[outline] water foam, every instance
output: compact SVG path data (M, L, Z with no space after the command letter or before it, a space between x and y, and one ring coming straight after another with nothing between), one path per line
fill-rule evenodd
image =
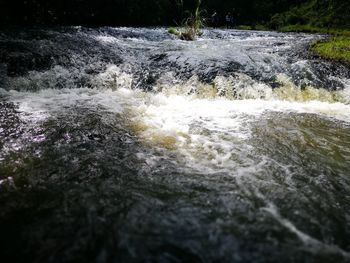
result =
M282 217L277 208L271 203L269 203L268 206L261 209L267 212L276 220L283 226L296 235L303 243L308 250L316 254L321 253L337 254L341 254L345 259L350 259L350 253L341 249L337 246L332 244L327 244L320 241L312 237L298 229L292 222L287 219Z
M96 109L98 108L119 114L124 114L129 123L129 128L145 143L153 146L170 150L176 150L187 160L193 160L193 165L202 159L204 163L195 166L206 167L205 163L218 167L228 169L237 163L237 155L242 155L240 148L250 135L250 123L257 121L267 112L300 113L314 114L350 123L350 105L346 104L349 88L333 92L309 87L302 90L297 87L285 76L278 76L281 87L274 89L263 83L258 82L243 74L238 74L228 77L217 76L212 84L205 84L200 82L198 77L194 76L186 81L178 81L171 72L159 79L154 88L157 92L146 92L136 89L132 89L133 76L122 71L116 65L111 65L103 72L98 74L91 79L90 84L97 88L47 89L36 92L23 92L11 91L7 92L13 102L19 104L19 109L27 120L43 120L65 109L80 106Z

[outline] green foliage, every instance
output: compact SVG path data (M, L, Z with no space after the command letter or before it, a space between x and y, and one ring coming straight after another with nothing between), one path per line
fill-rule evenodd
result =
M340 2L337 0L319 0L321 1L311 0L306 3L287 12L273 16L270 23L270 26L283 32L295 32L318 33L323 33L333 35L333 36L330 40L318 42L311 47L311 51L325 59L345 63L350 65L350 32L349 28L350 18L347 21L348 13L344 10L349 10L350 4Z
M201 0L197 0L196 8L195 9L193 13L189 13L189 15L185 22L185 25L186 29L184 33L183 32L184 40L194 40L197 35L201 35L200 28L202 28L203 27L205 23L205 19L203 15L204 11L200 9L201 5Z
M239 26L235 27L236 29L243 30L252 30L252 26L246 25L237 25Z
M264 25L260 24L258 24L253 27L255 31L256 30L260 31L264 31L268 30L268 27Z
M176 35L179 35L180 33L178 30L172 27L168 28L168 33Z
M333 28L325 28L317 27L309 25L288 25L279 28L279 31L284 32L295 32L314 33L319 33L330 34L334 36L346 36L350 37L350 30L345 29Z
M302 25L298 24L296 25L288 25L280 27L278 30L282 32L297 32L314 33L328 33L323 31L327 31L327 29L316 27L309 25Z
M342 62L350 65L350 37L335 37L330 40L331 41L323 42L319 42L313 45L312 49L315 53L324 58L330 60Z
M205 19L203 14L204 12L201 8L201 0L197 0L196 6L194 12L191 12L187 11L188 16L183 23L183 29L179 31L173 28L169 28L168 31L170 34L174 34L178 36L180 39L184 40L191 41L195 40L196 36L200 35L202 34L200 30L204 25L205 23Z
M270 21L269 25L271 28L285 31L296 31L291 29L294 28L304 32L316 32L315 28L350 28L350 2L339 0L309 0L304 3L291 9L286 12L273 15Z

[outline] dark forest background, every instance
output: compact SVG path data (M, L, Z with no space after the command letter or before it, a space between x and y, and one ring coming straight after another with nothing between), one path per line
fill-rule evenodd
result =
M43 25L47 26L58 25L74 25L97 26L105 25L114 26L163 26L180 25L186 14L185 10L194 10L197 0L0 0L0 25ZM202 0L202 8L208 18L214 12L218 13L222 25L224 21L224 16L229 12L233 13L237 25L253 25L261 24L273 28L293 24L305 24L322 27L350 27L350 0L344 0L221 0Z

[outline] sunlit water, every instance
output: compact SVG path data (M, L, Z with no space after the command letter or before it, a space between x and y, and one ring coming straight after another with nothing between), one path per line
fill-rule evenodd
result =
M163 29L104 29L65 28L52 30L3 31L0 35L0 203L1 257L18 262L72 262L304 262L349 262L350 255L350 70L344 66L322 61L306 52L308 45L324 36L262 32L206 30L201 38L194 42L177 41Z

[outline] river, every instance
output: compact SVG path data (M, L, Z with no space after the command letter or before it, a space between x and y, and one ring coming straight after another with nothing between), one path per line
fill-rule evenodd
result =
M0 257L13 262L350 262L350 69L343 65L324 61L306 51L312 43L326 37L321 35L211 29L203 31L203 35L194 42L181 41L168 34L165 28L100 28L67 27L57 28L1 29L0 37Z

